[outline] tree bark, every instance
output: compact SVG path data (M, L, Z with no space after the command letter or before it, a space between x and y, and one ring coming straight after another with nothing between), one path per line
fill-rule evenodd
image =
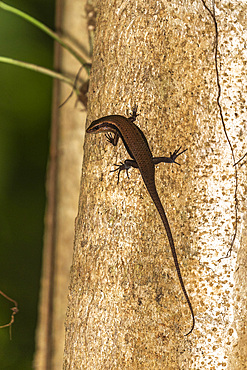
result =
M244 41L243 29L246 21L246 5L239 1L230 5L226 0L215 4L201 0L184 2L178 1L119 1L111 2L103 0L98 3L98 18L91 78L88 123L97 118L111 114L126 114L136 103L140 109L137 124L144 132L155 156L166 156L180 146L189 150L179 159L181 166L160 164L156 171L157 188L170 223L184 280L196 315L196 328L190 336L184 336L191 324L191 317L178 281L164 228L145 188L138 170L130 170L130 181L122 173L119 186L115 175L110 173L113 165L129 157L122 143L116 149L107 143L104 134L86 138L79 207L77 219L66 326L64 369L203 369L216 368L245 369L246 363L246 276L243 272L246 257L245 208L246 176L245 165L233 167L234 160L241 157L246 149L246 88ZM227 252L232 245L231 258L221 259ZM238 201L238 221L236 225L236 196Z
M74 229L74 221L77 213L79 193L80 176L82 161L82 148L84 137L83 123L85 122L86 112L82 110L82 106L78 104L76 109L76 97L74 96L60 108L60 104L71 94L71 88L54 81L53 112L51 134L50 155L47 180L47 206L45 222L44 248L38 323L36 335L36 349L34 361L35 369L59 370L62 368L64 344L64 325L67 303L67 295L69 280L69 273L72 260ZM59 0L56 6L56 28L68 42L76 43L85 50L89 50L85 9L86 1L73 0L68 1ZM59 46L55 44L55 69L61 71L65 74L75 77L80 67L79 63ZM79 77L88 78L83 72Z

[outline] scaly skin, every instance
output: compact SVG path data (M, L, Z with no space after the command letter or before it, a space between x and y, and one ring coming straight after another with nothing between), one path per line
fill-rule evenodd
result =
M178 261L174 243L170 227L162 204L158 195L155 183L155 165L162 162L169 163L176 163L175 159L185 151L179 153L180 148L168 157L153 157L145 136L141 130L134 124L137 115L136 113L136 109L133 109L133 115L129 118L118 115L114 115L103 117L95 121L93 121L86 131L88 133L92 133L109 132L114 134L114 137L110 134L106 135L108 141L116 147L119 137L121 137L128 153L131 156L132 160L127 160L119 166L115 171L119 170L118 177L119 181L119 175L122 170L127 170L131 167L138 168L140 172L146 187L160 216L166 231L173 257L180 284L192 315L192 326L190 330L186 335L188 335L194 330L195 321L193 309L183 281Z

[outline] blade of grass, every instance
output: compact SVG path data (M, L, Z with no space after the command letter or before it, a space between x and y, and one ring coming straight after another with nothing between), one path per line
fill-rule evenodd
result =
M83 65L89 76L90 70L90 68L84 59L78 54L76 50L75 50L69 45L60 38L56 33L39 21L31 16L27 14L16 8L6 4L4 2L0 1L0 9L2 9L17 15L26 20L34 25L39 28L55 40L60 44L67 50L79 61L81 65Z
M38 66L34 64L24 62L16 60L11 58L5 57L0 56L0 62L17 66L25 68L34 71L50 76L50 77L58 79L68 84L73 87L73 88L76 92L78 96L79 92L76 88L75 88L73 80L57 72L48 69L44 67Z

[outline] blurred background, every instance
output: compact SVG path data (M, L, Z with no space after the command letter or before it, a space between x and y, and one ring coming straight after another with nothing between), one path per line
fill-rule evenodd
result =
M18 302L19 312L15 317L15 321L12 327L12 340L10 340L9 328L0 329L0 369L31 369L35 344L35 333L42 255L43 231L43 223L45 207L45 182L51 119L52 79L43 75L16 67L0 63L0 84L1 88L0 109L0 249L0 290ZM53 61L53 42L49 37L21 18L0 9L0 55L40 65L52 69ZM45 0L6 0L5 2L26 12L54 29L54 13L55 1ZM0 295L0 326L10 321L12 303Z

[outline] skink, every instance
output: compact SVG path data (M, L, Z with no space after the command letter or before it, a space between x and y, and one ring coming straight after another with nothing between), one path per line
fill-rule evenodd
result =
M192 315L192 326L190 330L186 335L188 335L194 330L195 321L193 309L183 281L178 261L172 234L166 215L155 185L155 165L162 162L167 163L178 163L174 160L186 150L180 152L180 148L172 153L170 153L170 157L153 157L146 138L144 134L138 126L134 122L137 116L137 107L135 107L132 114L129 118L119 115L112 115L101 118L92 122L85 132L90 133L97 133L106 132L106 138L112 145L116 146L118 142L119 138L121 138L129 155L133 159L128 159L121 163L114 171L118 171L118 183L121 170L126 170L128 176L128 171L131 167L138 168L140 172L145 185L160 216L166 231L180 284Z

